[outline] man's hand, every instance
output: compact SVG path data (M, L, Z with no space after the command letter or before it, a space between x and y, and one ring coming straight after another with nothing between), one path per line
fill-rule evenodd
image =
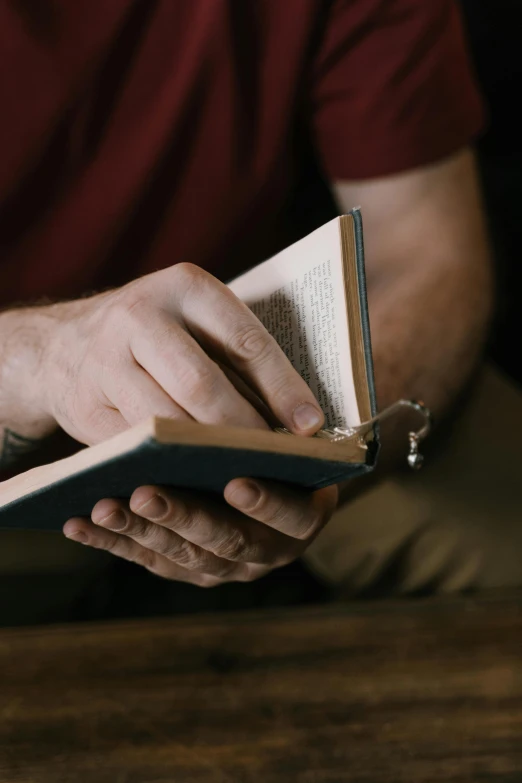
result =
M229 369L261 398L274 418L296 434L311 435L322 425L323 415L311 391L291 365L278 345L248 308L224 285L211 275L192 265L181 264L137 280L118 290L83 300L47 308L48 317L55 320L42 363L40 405L61 427L80 442L92 444L105 439L153 415L240 427L267 428L267 422L228 377Z
M208 587L231 581L250 581L299 557L329 519L337 503L337 487L329 487L313 493L293 490L283 486L236 478L225 489L225 504L188 493L172 493L160 487L141 487L134 492L128 504L115 500L103 500L96 505L92 514L92 523L83 519L70 519L63 530L67 537L137 563L162 577Z

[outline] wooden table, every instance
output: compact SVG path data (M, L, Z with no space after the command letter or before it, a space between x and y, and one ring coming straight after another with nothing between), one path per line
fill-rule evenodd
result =
M5 631L0 632L0 783L190 783L204 781L215 783L363 783L522 782L522 599L518 600L401 603L299 610L270 613Z

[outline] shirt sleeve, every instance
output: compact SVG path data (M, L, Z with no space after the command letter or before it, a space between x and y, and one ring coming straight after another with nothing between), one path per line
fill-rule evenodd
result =
M473 76L458 9L454 0L334 0L325 32L313 67L312 120L314 137L325 173L331 179L361 179L384 176L431 163L448 156L473 140L482 128L484 117L482 101Z

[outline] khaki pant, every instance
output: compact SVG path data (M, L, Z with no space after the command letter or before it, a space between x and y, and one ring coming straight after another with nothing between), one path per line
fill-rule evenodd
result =
M493 368L486 366L478 379L470 399L441 448L428 457L420 473L402 472L385 481L337 513L308 552L306 561L310 569L323 580L341 586L348 595L365 591L383 579L391 592L408 593L424 590L439 592L508 587L522 584L522 392Z
M402 472L365 494L336 514L306 555L306 565L322 580L341 587L346 596L366 591L383 581L390 593L409 593L421 590L445 592L474 588L504 587L522 584L522 393L492 368L485 368L467 406L455 424L450 438L429 458L420 473ZM98 594L103 602L103 585L114 561L111 557L66 540L60 533L37 533L0 531L0 624L44 622L78 618L78 606Z

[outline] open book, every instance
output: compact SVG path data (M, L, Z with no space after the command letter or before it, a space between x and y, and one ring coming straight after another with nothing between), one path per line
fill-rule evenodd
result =
M155 418L65 459L29 471L0 484L0 527L59 529L70 516L89 516L95 503L103 497L129 497L139 485L154 484L221 493L229 480L236 477L255 477L315 488L342 481L372 468L377 454L377 438L374 428L339 438L322 436L307 438L285 433L227 427ZM325 414L327 428L355 429L375 415L371 354L365 289L361 215L357 209L348 215L334 219L295 244L231 282L230 289L249 306L275 338L315 394Z

